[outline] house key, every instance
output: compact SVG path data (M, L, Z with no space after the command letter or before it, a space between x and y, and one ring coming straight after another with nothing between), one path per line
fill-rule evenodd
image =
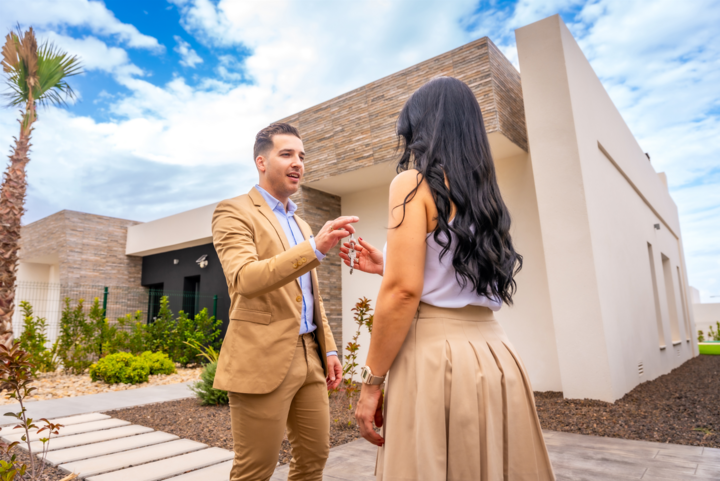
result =
M348 256L350 260L350 274L352 275L354 269L354 265L356 256L356 252L354 248L356 243L354 238L354 234L351 234L351 236L349 242L350 248L348 254Z

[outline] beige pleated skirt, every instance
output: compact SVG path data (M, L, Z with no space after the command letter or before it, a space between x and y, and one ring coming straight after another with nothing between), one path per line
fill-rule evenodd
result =
M555 479L536 412L533 393L525 368L490 309L474 306L457 309L440 308L421 303L406 339L389 372L386 387L383 434L386 444L379 449L376 469L377 481L543 481Z

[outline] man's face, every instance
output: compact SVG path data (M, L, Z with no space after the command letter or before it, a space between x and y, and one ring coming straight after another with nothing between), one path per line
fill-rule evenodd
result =
M304 160L305 154L302 140L292 135L281 134L273 136L273 148L267 151L265 155L258 156L256 164L261 176L272 194L282 198L287 198L297 192L304 173Z

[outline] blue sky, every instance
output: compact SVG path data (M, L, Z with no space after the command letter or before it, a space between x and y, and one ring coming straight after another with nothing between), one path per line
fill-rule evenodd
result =
M245 192L256 179L251 154L254 133L268 123L483 36L489 36L517 67L513 29L560 12L643 149L651 154L654 169L667 172L671 192L680 212L690 283L700 289L705 302L720 294L720 58L720 0L696 0L682 4L668 0L521 0L517 1L469 0L294 0L111 0L29 0L0 3L0 25L6 32L18 22L24 27L32 25L41 36L82 57L87 73L71 79L79 99L67 108L43 110L34 134L29 176L26 224L63 209L148 221ZM9 146L17 129L16 110L0 109L0 141Z

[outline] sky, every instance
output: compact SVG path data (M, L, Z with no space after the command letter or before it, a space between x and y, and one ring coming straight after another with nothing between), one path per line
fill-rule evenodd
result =
M271 122L487 35L519 69L513 30L559 12L644 151L650 153L655 171L667 173L671 195L678 206L690 284L699 289L703 302L720 302L720 27L720 0L694 0L681 5L671 0L355 0L109 0L105 2L86 0L1 0L0 27L5 33L14 28L33 26L41 40L48 40L81 58L86 73L69 79L78 97L66 107L41 109L33 136L25 224L65 209L143 221L155 219L245 193L257 180L251 151L255 133ZM0 144L11 146L18 129L16 108L0 107Z

